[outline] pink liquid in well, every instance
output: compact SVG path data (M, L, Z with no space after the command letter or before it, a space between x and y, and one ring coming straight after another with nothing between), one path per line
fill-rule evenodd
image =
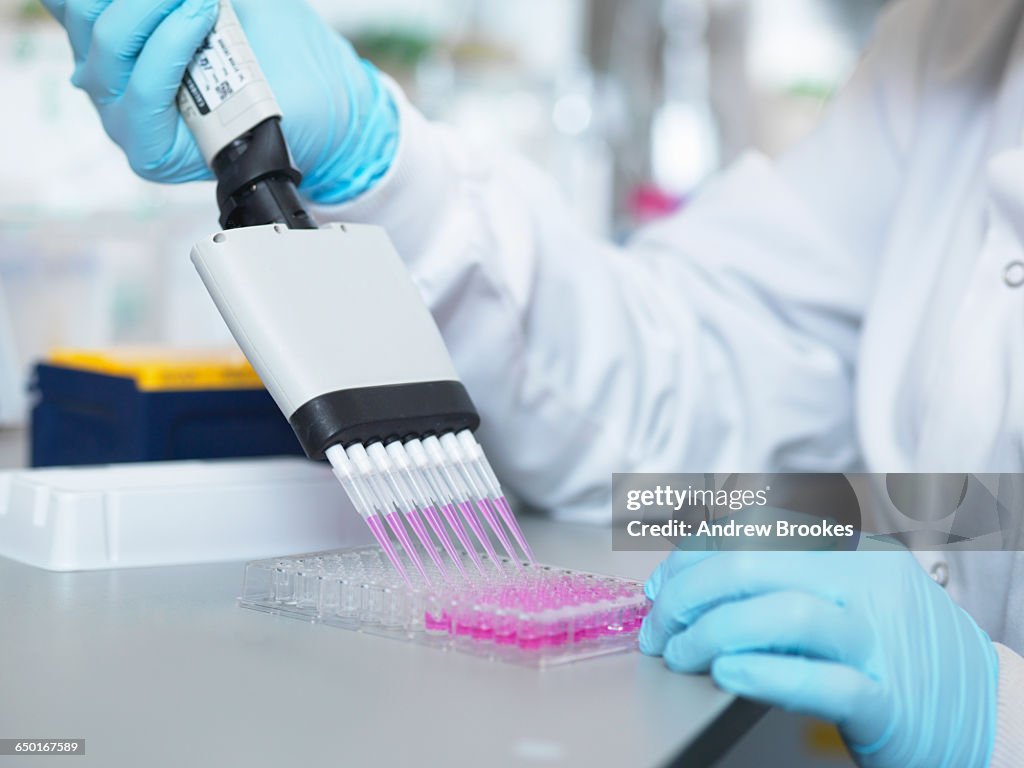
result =
M425 628L429 631L441 631L448 632L451 628L451 621L449 616L445 612L439 616L428 613L425 616Z
M516 642L516 637L515 630L513 629L506 631L494 631L494 642L499 645L514 645Z
M488 642L498 646L512 646L530 653L562 648L571 644L621 636L625 633L635 635L648 608L638 585L611 579L602 579L582 574L560 573L528 569L504 583L478 584L461 589L449 607L451 614L450 634L464 642Z

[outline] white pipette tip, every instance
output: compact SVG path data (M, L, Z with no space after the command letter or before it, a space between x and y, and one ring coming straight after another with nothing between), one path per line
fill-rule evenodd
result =
M412 528L417 538L443 578L449 579L448 572L419 514L418 509L426 510L430 501L424 497L411 473L409 461L401 448L401 444L396 441L385 447L380 441L367 446L367 453L378 469L385 474L387 481L401 502L401 508L406 520Z
M455 435L449 433L440 437L440 442L456 471L472 495L473 501L504 550L508 555L515 568L520 568L519 555L513 547L502 523L488 499L489 494L485 484L481 484L478 472L474 472L476 462L471 453L465 450Z
M399 469L409 471L413 465L404 444L399 441L393 441L386 446L385 449L391 459Z
M348 457L344 449L339 443L328 448L325 453L328 460L332 467L332 470L339 479L353 477L356 472L354 465Z
M501 518L509 528L520 548L526 556L527 561L531 563L535 562L535 557L503 492L499 482L481 446L470 430L463 430L457 434L458 443L465 453L474 459L472 464L476 469L487 489Z
M439 440L436 436L430 436L421 441L431 461L433 467L438 470L452 491L456 501L468 501L470 497L470 492L456 475L451 472L449 465L451 459Z
M430 468L431 462L420 439L410 439L404 443L405 450L410 459L417 468L421 470L426 470Z
M332 467L333 472L348 494L358 513L365 521L384 552L404 581L411 584L408 574L387 535L381 518L367 498L373 493L372 488L366 486L358 468L341 445L335 445L328 448L325 453ZM426 574L421 570L421 574L426 581Z
M332 471L350 498L358 514L365 520L374 514L373 510L361 486L355 466L349 459L341 445L335 445L327 448L326 455L332 467Z
M466 523L496 568L502 573L501 562L489 537L478 519L474 505L479 498L472 485L471 480L465 472L458 446L451 434L447 433L440 438L432 436L423 441L427 451L447 483L455 492L457 507Z
M360 473L367 475L373 473L373 466L365 447L360 443L353 443L346 451L347 456L355 465Z
M408 512L415 504L404 481L398 473L396 465L382 443L376 442L366 447L367 455L391 492L395 503L403 512Z
M385 470L390 467L390 458L386 450L381 442L377 441L363 448L372 462L380 469Z
M455 438L465 453L473 459L478 459L483 453L482 449L470 430L463 430L456 434Z
M430 465L429 460L418 439L413 439L403 444L395 442L388 445L388 451L400 466L407 467L411 483L422 500L421 509L430 527L441 542L442 546L464 578L469 578L465 566L444 525L441 513L449 501L444 495ZM453 531L461 542L459 531Z

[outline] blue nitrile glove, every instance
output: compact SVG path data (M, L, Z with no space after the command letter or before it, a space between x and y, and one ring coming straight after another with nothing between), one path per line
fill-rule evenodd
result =
M301 0L235 0L234 5L253 49L285 115L281 126L304 180L300 188L314 202L341 203L365 191L388 170L397 146L398 117L391 95L372 66L359 59L348 42L332 30ZM217 18L218 0L43 0L49 11L66 27L76 60L72 82L87 92L100 114L105 129L125 153L132 168L143 178L164 182L181 182L211 177L196 144L176 108L175 98L187 64Z
M723 690L836 723L855 759L862 766L909 768L986 766L994 743L998 665L991 640L907 552L854 552L676 552L663 562L646 583L646 592L655 603L640 632L640 649L649 655L662 655L671 670L693 673L708 671Z

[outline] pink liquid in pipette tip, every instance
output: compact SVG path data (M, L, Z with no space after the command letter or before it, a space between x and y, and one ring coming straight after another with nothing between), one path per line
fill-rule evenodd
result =
M526 556L528 562L531 564L535 563L535 559L531 549L526 540L506 498L502 496L496 500L496 505L501 516L511 531L514 537Z
M432 541L416 509L411 509L406 512L406 517L412 527L421 543L440 573L443 579L448 580L449 576L447 570Z
M445 529L444 525L433 506L424 507L423 513L435 534L463 577L468 576L460 556L454 546Z
M401 517L397 511L389 513L386 517L386 520L400 542L406 553L425 582L429 584L430 580L428 575L418 554L414 548L402 523Z
M477 505L489 525L499 540L503 548L517 569L521 569L521 565L519 561L519 557L507 536L501 523L497 518L493 509L487 499L482 498L477 501Z
M500 572L501 567L496 553L491 542L482 528L476 515L468 501L461 501L458 505L466 522L483 547L486 553Z
M454 507L450 504L446 504L442 506L441 511L445 519L449 524L454 532L459 542L481 574L485 575L485 571L481 560L475 549L470 543L463 527L455 513Z
M377 515L372 515L366 518L367 525L393 565L406 583L411 586L411 582L389 538L381 521Z

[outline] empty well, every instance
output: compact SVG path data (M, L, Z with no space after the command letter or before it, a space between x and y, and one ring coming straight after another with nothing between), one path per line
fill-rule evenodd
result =
M240 605L251 609L531 666L543 666L564 663L634 648L641 623L650 606L638 581L502 559L497 563L484 558L486 574L480 574L466 557L464 562L471 579L450 576L447 581L428 564L429 584L418 577L410 584L405 583L376 546L254 561L247 564Z

